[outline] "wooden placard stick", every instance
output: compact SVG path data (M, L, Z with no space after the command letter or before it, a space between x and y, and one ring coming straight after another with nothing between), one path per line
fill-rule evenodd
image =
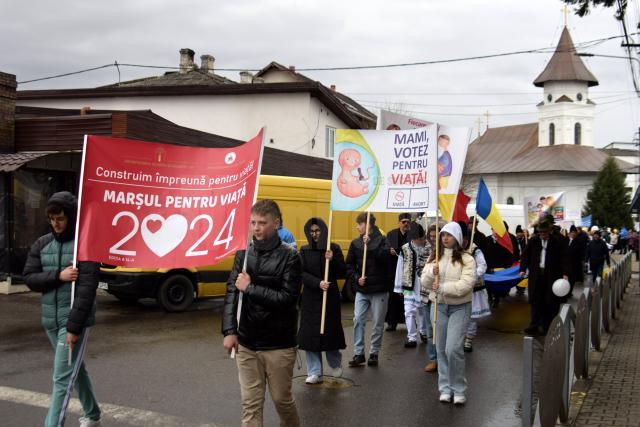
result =
M365 272L367 256L367 247L369 231L370 223L370 211L367 211L366 223L365 232L365 236L367 236L367 240L364 244L363 262L361 278L365 278Z
M323 297L322 306L321 319L320 334L323 336L324 332L326 313L327 295L328 290L323 290ZM331 234L332 226L332 212L330 209L329 216L329 223L328 227L327 236L326 251L330 251ZM330 260L325 258L324 282L327 282L329 278L329 270Z

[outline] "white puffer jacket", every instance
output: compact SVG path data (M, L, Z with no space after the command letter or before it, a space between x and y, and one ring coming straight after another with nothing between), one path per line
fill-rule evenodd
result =
M476 264L474 258L465 251L462 256L463 266L458 262L452 263L452 249L445 248L439 262L439 288L438 292L432 292L432 285L435 278L433 272L434 263L427 264L424 268L421 278L422 287L424 292L429 292L429 299L434 303L437 295L438 303L442 303L452 305L457 305L471 302L476 275Z

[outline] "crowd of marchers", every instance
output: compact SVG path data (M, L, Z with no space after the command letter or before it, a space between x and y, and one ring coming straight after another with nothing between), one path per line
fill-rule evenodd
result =
M400 213L397 228L385 234L377 227L375 214L360 213L355 222L359 237L350 242L345 258L341 246L331 241L325 220L315 217L307 220L304 229L307 243L298 250L292 235L283 227L280 207L273 200L261 200L251 208L250 227L252 242L246 251L238 251L227 285L222 324L223 346L235 355L240 385L243 426L262 426L263 408L267 386L283 426L299 426L299 417L292 391L293 370L298 349L306 351L307 384L320 384L326 376L343 376L342 351L347 349L341 316L341 293L337 282L342 279L355 291L353 345L349 368L378 367L384 331L395 332L399 324L406 324L406 349L426 344L427 358L424 370L428 375L437 375L440 402L464 405L467 400L467 381L465 373L465 353L472 352L478 319L489 315L505 295L486 286L484 275L518 265L521 278L528 278L527 288L517 288L519 293L526 293L531 307L530 323L524 333L543 336L576 284L584 281L585 273L597 278L610 261L610 252L633 250L638 258L639 237L635 231L572 227L563 231L549 215L540 219L531 236L518 225L515 235L509 234L511 249L506 248L495 234L487 236L464 221L430 225L428 219ZM38 239L31 248L23 273L30 289L42 293L42 322L54 351L53 391L45 426L62 425L71 383L78 392L84 415L79 421L82 427L101 426L101 411L82 357L89 329L94 323L98 265L87 261L72 267L77 201L72 194L65 192L53 194L45 208L52 231ZM569 291L559 295L553 286L560 280L566 280ZM367 348L365 328L370 317L372 325ZM71 282L76 282L74 302L71 306ZM323 354L329 369L324 370Z

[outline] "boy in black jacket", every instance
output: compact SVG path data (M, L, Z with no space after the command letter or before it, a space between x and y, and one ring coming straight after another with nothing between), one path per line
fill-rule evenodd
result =
M252 207L250 220L253 242L247 251L238 251L231 274L228 281L223 313L222 332L224 336L223 345L229 353L236 347L242 403L242 425L262 425L265 388L268 383L271 396L281 420L281 425L298 426L299 420L295 403L291 390L294 364L296 356L296 340L298 315L297 306L301 281L301 266L299 257L293 247L281 241L278 232L281 215L278 205L273 200L261 200ZM237 320L238 301L240 292L244 293L239 324ZM248 257L246 271L242 271L245 253Z
M595 282L596 278L602 274L605 261L609 267L610 265L610 260L609 251L606 242L601 237L601 231L594 231L592 240L587 244L586 259L589 263L592 274L593 281Z
M346 259L347 275L356 284L356 296L354 308L354 357L349 363L349 367L363 366L366 360L364 354L364 335L368 312L372 310L372 329L370 355L367 364L371 366L377 366L379 353L381 345L385 315L389 294L392 290L393 283L389 278L388 268L390 264L390 247L385 237L375 225L375 216L370 213L369 229L367 234L366 228L367 214L362 212L356 219L357 228L361 236L351 242ZM363 259L365 244L367 249L366 271L362 273Z

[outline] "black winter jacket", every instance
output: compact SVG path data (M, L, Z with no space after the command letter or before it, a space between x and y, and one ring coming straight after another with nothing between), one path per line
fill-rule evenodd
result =
M393 291L393 280L391 280L389 272L390 266L390 248L385 236L381 233L377 227L374 227L370 235L370 239L367 245L367 258L365 275L366 279L365 285L361 286L356 283L361 276L364 250L364 242L361 236L353 240L350 245L346 259L347 271L348 276L355 284L356 291L369 294Z
M237 251L234 265L227 284L227 291L224 302L222 329L223 335L237 335L240 344L254 351L261 351L288 348L296 346L297 322L298 318L297 305L300 290L301 276L300 259L292 246L282 242L276 234L273 238L273 244L269 243L265 250L257 250L255 242L248 250L247 272L251 278L251 282L244 292L239 327L236 319L239 292L235 286L236 279L242 268L245 251Z
M589 242L587 246L586 255L587 260L589 261L591 265L595 265L602 264L606 261L609 266L610 262L609 250L606 243L603 239L597 240L594 239Z

